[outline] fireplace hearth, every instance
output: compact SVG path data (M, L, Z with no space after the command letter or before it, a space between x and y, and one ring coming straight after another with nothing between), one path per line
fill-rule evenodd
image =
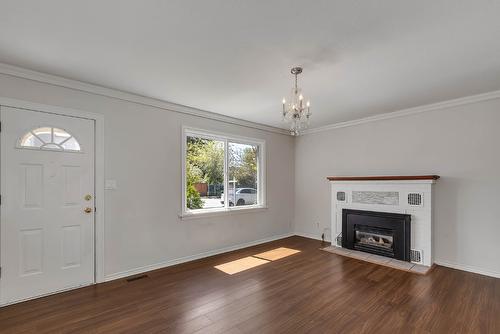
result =
M411 216L406 214L402 214L359 210L343 209L342 214L342 247L366 252L406 261L410 261L410 252L411 228L410 226Z

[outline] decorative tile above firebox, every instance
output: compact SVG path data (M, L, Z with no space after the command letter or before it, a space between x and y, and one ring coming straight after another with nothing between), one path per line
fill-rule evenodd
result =
M362 204L371 204L392 205L399 205L399 192L374 191L352 191L352 202Z

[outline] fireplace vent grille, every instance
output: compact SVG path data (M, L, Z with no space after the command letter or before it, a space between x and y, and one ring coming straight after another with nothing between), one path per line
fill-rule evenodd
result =
M408 196L408 204L411 206L422 206L423 204L422 197L423 199L423 194L419 193L409 193Z
M422 262L422 250L418 250L412 249L410 251L410 258L411 262L417 263L421 264Z

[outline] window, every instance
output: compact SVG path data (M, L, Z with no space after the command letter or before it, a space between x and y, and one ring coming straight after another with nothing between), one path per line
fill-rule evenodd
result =
M264 177L263 170L264 142L259 140L217 134L191 129L185 129L183 137L184 146L183 153L184 171L183 200L183 214L187 215L206 212L229 211L236 209L263 207L264 203L263 183Z
M19 139L18 147L30 149L50 150L76 152L80 152L81 148L79 142L71 135L67 132L65 130L53 127L42 127L31 130Z

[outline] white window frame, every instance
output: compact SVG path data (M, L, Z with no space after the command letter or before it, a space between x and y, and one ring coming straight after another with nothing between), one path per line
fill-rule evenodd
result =
M255 211L259 211L267 208L266 199L266 145L265 140L245 137L219 132L188 127L182 127L182 134L181 159L182 167L182 210L180 216L183 219L200 218L210 216L216 216L234 213L245 213ZM198 137L221 141L224 143L224 207L216 208L188 210L186 200L186 160L187 138L189 136ZM257 165L257 204L253 205L237 206L229 207L228 194L229 185L228 174L228 142L234 143L254 145L258 146Z

